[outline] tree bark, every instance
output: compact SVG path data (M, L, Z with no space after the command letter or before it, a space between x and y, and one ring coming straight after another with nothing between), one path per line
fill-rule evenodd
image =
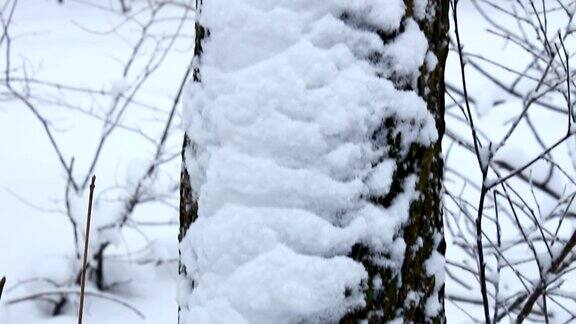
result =
M409 323L445 323L443 277L429 271L426 262L432 258L434 254L444 256L446 247L443 232L442 193L443 163L441 145L445 127L444 120L444 70L448 47L448 32L449 28L448 9L449 5L448 0L428 0L426 10L426 17L420 20L415 19L428 41L428 52L434 54L438 61L433 69L427 69L425 64L420 69L420 74L416 83L411 84L389 77L398 89L414 91L426 101L428 110L434 118L438 135L437 140L428 147L413 143L407 153L401 151L401 132L394 132L397 125L395 118L383 119L381 128L374 134L373 139L375 143L385 137L387 147L386 158L394 158L397 166L389 193L384 196L370 197L370 201L386 208L403 192L403 183L409 177L414 175L418 178L416 188L419 193L418 198L411 203L408 221L396 235L403 238L406 244L403 262L400 273L374 263L375 256L382 256L367 246L360 244L354 246L349 256L355 260L363 264L369 276L364 292L366 306L347 314L340 323L356 323L360 320L366 320L370 323L381 323L400 318ZM185 135L182 158L184 162L182 167L180 197L180 241L184 236L188 228L197 218L198 204L194 190L190 185L186 168L186 153L194 150L194 140ZM197 22L195 54L199 63L202 52L202 42L209 33ZM403 21L415 18L415 0L404 0L406 11ZM402 27L390 35L382 31L378 33L384 44L392 43L403 31ZM201 82L200 70L197 65L194 69L194 82ZM374 282L377 277L381 278L383 289L374 289ZM186 276L186 268L181 264L180 273ZM436 311L430 312L433 303L437 304ZM197 0L197 7L201 8L202 0Z
M435 250L444 257L446 248L443 231L443 213L442 196L443 162L441 144L445 129L444 113L445 107L445 84L444 73L448 47L449 17L448 19L449 4L448 0L428 1L426 18L417 22L428 40L429 50L438 60L435 70L429 71L422 67L416 90L409 86L403 88L415 91L427 102L427 107L434 117L439 136L435 144L429 147L413 144L407 155L399 154L400 146L400 134L392 136L395 125L395 120L384 120L384 129L390 149L389 156L395 157L398 168L394 175L392 188L386 196L371 198L386 208L393 199L402 193L402 182L408 176L415 174L418 178L417 187L420 197L410 205L410 219L398 235L403 236L406 246L401 274L395 274L372 263L373 251L362 245L356 245L351 255L354 259L362 262L372 278L380 276L386 289L377 293L373 289L371 279L365 293L367 306L363 309L351 314L344 319L342 323L355 323L360 319L368 319L368 323L380 323L402 317L405 323L445 323L444 302L444 282L437 290L435 274L428 274L425 264ZM443 309L434 316L426 316L426 303L431 298L436 298ZM404 20L413 16L413 0L405 0L407 10ZM385 43L393 40L395 35L383 35L382 39ZM409 300L409 294L418 294L418 298Z
M191 185L188 171L186 168L186 160L187 152L194 150L194 145L186 133L183 142L181 155L182 159L182 163L180 179L180 193L179 216L179 232L178 239L181 243L189 227L197 219L198 213L198 206L197 195L195 195ZM202 51L202 41L205 36L204 29L197 21L195 24L195 39L194 58L192 80L194 82L200 82L200 72L198 64ZM179 275L183 277L188 277L186 266L182 263L181 252L179 249ZM204 0L196 0L195 5L197 9L197 14L200 14L202 2ZM181 308L179 305L178 310L178 321L180 324L180 314ZM193 285L190 289L194 289Z

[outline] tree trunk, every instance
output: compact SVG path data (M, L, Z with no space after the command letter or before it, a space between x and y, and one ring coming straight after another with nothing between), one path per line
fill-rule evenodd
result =
M337 319L342 323L356 323L360 320L366 320L370 323L380 323L396 319L416 323L445 323L444 304L444 264L445 244L443 230L442 197L443 165L441 143L444 132L444 69L448 45L448 0L431 1L427 0L403 0L403 12L398 27L384 27L375 31L368 18L362 22L358 17L364 11L342 10L337 18L360 32L372 32L377 34L385 49L381 53L375 52L362 59L375 67L382 68L384 72L375 73L381 78L390 80L399 93L413 92L423 99L434 124L437 134L431 141L406 140L407 134L416 131L405 126L417 129L420 121L402 117L400 113L385 116L371 135L371 143L381 155L372 161L372 169L376 169L385 161L395 161L395 168L387 192L369 192L363 194L362 199L385 210L392 208L408 191L406 184L414 179L416 194L410 199L407 219L399 225L393 239L395 243L400 242L402 258L395 257L393 250L379 249L361 239L351 246L347 256L362 265L366 272L366 276L361 287L364 303L349 309ZM200 188L195 188L191 181L189 172L200 172L187 169L190 159L196 159L197 147L195 138L187 132L183 147L183 163L181 179L180 229L179 240L182 242L188 230L199 217L199 204ZM407 75L400 65L394 65L394 57L388 57L386 46L399 43L413 30L412 23L417 26L428 42L425 61L421 62L415 75ZM202 26L202 19L196 23L196 65L194 71L194 83L202 84L201 79L203 46L212 37L209 26ZM179 287L188 295L196 288L196 274L188 273L185 261L180 263L180 273L187 288ZM203 0L197 0L200 18ZM205 5L216 0L204 0ZM347 287L347 294L355 288ZM345 228L346 224L334 223ZM375 12L374 8L363 8ZM412 54L400 51L404 55ZM187 302L180 302L181 307ZM235 52L226 53L233 56Z

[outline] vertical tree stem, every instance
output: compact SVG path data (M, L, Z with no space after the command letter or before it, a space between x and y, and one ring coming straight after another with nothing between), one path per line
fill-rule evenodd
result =
M89 202L87 214L86 230L85 234L84 251L82 268L81 277L81 286L79 307L78 320L78 324L82 324L83 316L83 310L85 291L85 286L87 265L87 261L89 241L90 228L92 211L93 195L94 194L95 182L96 177L92 175L92 180L90 186Z
M4 286L6 282L6 277L3 276L0 280L0 299L1 299Z

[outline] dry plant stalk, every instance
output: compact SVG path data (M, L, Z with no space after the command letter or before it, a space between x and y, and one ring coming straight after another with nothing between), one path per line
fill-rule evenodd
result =
M87 215L86 229L85 234L84 251L82 267L81 278L81 286L79 307L78 320L78 324L82 324L83 316L83 308L85 292L85 287L87 264L87 257L88 253L89 239L91 219L93 198L96 176L95 178L95 174L92 178L90 186L89 201Z
M6 281L6 277L4 275L0 280L0 299L1 299L4 286L5 286Z

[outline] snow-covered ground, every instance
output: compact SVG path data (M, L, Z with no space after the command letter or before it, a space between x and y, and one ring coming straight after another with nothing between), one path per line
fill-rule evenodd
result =
M3 302L31 292L21 287L12 290L13 285L29 278L48 274L56 279L68 275L68 259L73 253L72 230L65 215L33 207L51 208L58 205L53 201L61 202L65 176L40 124L24 106L13 101L0 102L0 274L8 277ZM108 89L121 79L119 72L121 65L118 60L125 60L129 55L129 47L118 37L109 35L99 36L84 30L88 28L100 30L117 22L119 18L97 8L73 1L65 1L65 5L57 5L55 0L20 0L14 17L13 34L20 35L14 42L15 57L26 58L27 68L33 68L40 78L81 86ZM122 306L112 301L88 297L86 323L175 323L177 314L176 293L177 262L171 262L158 266L125 263L114 267L111 272L119 278L129 278L130 282L121 286L115 293L145 314L144 320ZM139 137L127 132L121 132L113 138L103 154L104 160L97 170L97 191L111 186L128 176L135 162L150 156L150 148ZM81 114L68 115L70 112L48 111L59 123L58 139L66 149L65 155L76 157L78 166L85 167L93 151L93 143L100 134L92 119ZM146 88L144 100L164 107L170 103L192 50L189 46L182 45L167 59L167 63ZM466 49L473 52L489 53L495 59L509 60L511 53L502 51L504 44L489 38L482 27L485 23L465 1L462 6L462 33ZM500 122L513 114L502 106L491 110L493 101L505 95L476 74L472 73L469 80L472 91L484 100L481 106L479 124L497 139L501 134ZM13 305L0 304L0 324L36 323L68 324L76 321L74 309L57 318L50 317L45 308L30 301ZM169 260L177 257L177 226L143 228L144 232L154 243L154 252ZM174 209L159 204L137 210L137 217L146 220L174 220L177 214ZM472 155L456 154L451 156L450 164L459 167L462 172L477 178L477 167L471 164ZM121 251L138 249L143 243L141 237L129 231L117 249ZM457 85L460 77L456 57L450 56L446 78ZM455 307L447 302L447 315L450 323L466 322L466 317ZM549 121L551 139L556 131L557 116L542 113L536 116L540 121ZM147 116L136 115L135 123L156 130ZM518 136L518 148L525 154L537 149L523 143ZM173 146L179 146L181 133L177 132L172 136ZM521 64L525 58L514 56L514 64ZM446 121L458 129L457 122L449 117ZM458 258L452 252L448 245L448 258ZM178 173L178 162L173 169ZM563 146L560 155L566 155Z

